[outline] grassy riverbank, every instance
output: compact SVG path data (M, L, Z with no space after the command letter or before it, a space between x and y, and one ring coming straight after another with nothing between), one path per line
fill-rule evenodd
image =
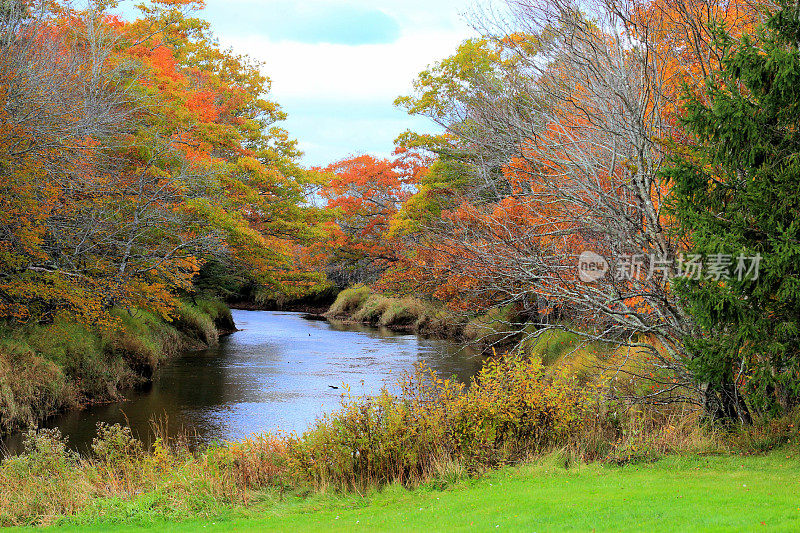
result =
M796 497L797 481L800 477L800 462L796 448L785 448L763 456L671 456L653 463L618 466L602 464L563 466L563 457L556 453L529 465L502 469L475 480L460 480L444 488L429 484L410 491L396 484L364 495L319 494L308 498L266 493L247 510L216 509L202 519L170 524L152 517L146 497L119 515L100 520L86 515L61 524L53 531L125 531L140 527L154 531L262 531L267 530L320 531L483 531L488 530L533 531L704 531L743 531L747 530L796 531L800 526L800 506Z
M202 347L216 343L220 333L235 328L230 312L224 305L217 302L199 300L192 302L182 302L176 310L172 323L145 311L113 310L113 323L100 326L87 326L65 319L57 319L51 324L22 326L0 323L0 434L38 421L61 410L79 407L88 404L116 399L123 390L148 380L162 360L185 349Z
M350 321L404 331L410 331L427 334L440 334L455 333L454 328L455 324L451 324L445 312L432 304L413 297L394 298L373 292L368 286L357 285L341 291L325 315L329 318Z
M517 321L511 308L492 310L484 315L471 316L467 313L459 314L448 310L441 304L411 296L395 297L378 293L363 285L355 285L340 292L333 304L325 314L327 318L355 322L402 331L455 339L480 345L496 344L509 346L514 344L518 336L512 333L511 324Z
M76 456L54 429L28 433L23 453L0 463L0 526L70 524L79 525L155 523L243 518L258 518L248 528L294 520L301 527L310 527L341 512L357 519L362 508L372 508L376 526L399 524L433 488L482 486L486 494L473 506L463 506L488 522L519 515L535 521L553 518L524 502L507 509L490 503L491 498L507 498L519 492L516 487L493 491L482 483L520 464L530 491L560 472L549 490L559 498L557 508L571 503L573 473L595 473L580 490L586 493L585 509L579 506L573 518L591 510L608 495L603 493L606 472L619 476L619 487L631 484L621 498L646 498L659 491L662 480L667 488L681 489L679 478L667 478L682 467L686 480L698 475L705 480L696 490L720 491L739 505L748 500L750 491L734 492L740 482L744 489L757 481L771 486L779 500L796 489L784 476L800 472L796 450L800 413L733 431L704 427L690 414L666 416L620 408L586 387L578 389L573 378L548 372L538 361L508 355L489 361L469 389L421 371L401 382L400 396L383 393L375 397L344 398L342 408L320 419L303 435L264 434L191 452L185 439L156 438L152 447L144 447L125 427L100 425L89 456ZM644 520L620 508L611 518L620 522ZM751 477L740 478L735 465L754 460ZM425 527L430 516L415 513L412 527ZM655 507L649 520L655 520L670 508ZM403 494L402 506L381 498ZM549 492L531 494L531 503ZM667 460L663 469L646 470ZM737 519L744 520L751 515L741 512ZM394 504L392 513L381 514Z

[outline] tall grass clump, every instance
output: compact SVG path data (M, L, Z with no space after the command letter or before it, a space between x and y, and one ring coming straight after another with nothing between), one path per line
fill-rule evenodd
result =
M335 301L326 314L332 317L348 317L354 314L372 294L372 290L368 287L364 285L355 285L344 290L338 295Z
M33 348L22 339L15 337L8 329L0 327L0 433L11 431L20 425L31 425L48 414L75 404L75 393L62 367L35 352Z
M128 367L133 370L135 376L150 377L163 359L175 355L184 344L181 333L173 326L167 323L160 317L145 311L116 309L111 313L117 320L117 326L105 329L100 334L106 352L125 362Z
M228 333L236 331L236 326L230 308L222 302L218 300L196 299L195 304L200 311L210 317L219 333Z
M408 331L414 331L425 335L460 336L462 326L459 321L445 311L441 305L412 296L394 297L376 293L366 286L357 285L342 292L326 314L330 318L343 318L370 325Z
M401 326L413 326L415 330L419 331L428 330L433 330L436 325L436 321L442 316L439 310L430 303L414 297L405 297L392 299L380 318L380 324L386 326L392 325Z
M212 345L218 342L219 334L213 318L199 307L191 305L186 302L180 302L173 312L174 316L174 326L186 336L190 340L197 341L198 345Z
M375 325L379 324L383 315L392 303L391 299L379 294L371 294L364 300L351 316L352 320L363 323Z
M539 334L533 331L533 336L526 331L526 337L518 348L529 355L540 358L545 366L551 366L562 361L571 355L575 354L588 345L585 339L578 334L560 329L550 329Z
M60 367L69 381L81 386L75 390L78 394L77 402L82 403L96 399L114 397L119 389L129 380L129 371L123 360L104 350L102 339L99 331L94 331L88 326L73 322L65 318L60 317L50 324L29 326L24 333L24 338L35 352L42 355Z

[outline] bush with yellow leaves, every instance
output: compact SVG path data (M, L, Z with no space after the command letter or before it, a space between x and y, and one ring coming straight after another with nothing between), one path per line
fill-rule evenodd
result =
M568 377L547 375L540 361L507 354L489 361L469 387L440 377L428 369L421 368L401 381L399 394L393 395L386 388L376 397L345 398L341 410L318 421L314 427L302 436L291 439L289 445L289 467L313 484L353 488L388 482L406 482L430 478L443 458L463 465L466 471L475 471L518 460L538 452L575 443L590 424L598 425L598 396L590 389L580 388Z

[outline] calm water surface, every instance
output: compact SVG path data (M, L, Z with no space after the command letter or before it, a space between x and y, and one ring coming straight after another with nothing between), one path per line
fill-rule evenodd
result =
M147 390L129 393L125 401L61 415L50 421L47 427L57 427L69 438L71 446L81 451L88 451L98 422L129 424L138 437L149 443L151 420L164 420L170 433L189 432L197 444L243 438L255 432L280 430L302 432L319 416L338 407L344 384L350 385L352 394L375 394L384 384L394 385L403 372L413 370L415 363L424 363L443 374L467 382L480 368L482 356L448 341L394 333L389 330L304 320L298 313L251 311L233 311L239 332L223 339L217 347L199 352L188 352L160 369L154 382ZM11 451L18 450L21 438L17 434L4 443Z

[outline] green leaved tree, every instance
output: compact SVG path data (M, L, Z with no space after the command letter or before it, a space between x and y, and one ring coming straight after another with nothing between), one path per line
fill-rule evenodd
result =
M673 212L695 253L704 255L707 267L714 262L731 276L709 275L708 267L702 280L679 279L675 288L686 301L700 331L686 342L691 368L705 392L706 413L709 417L751 423L752 414L776 415L800 403L800 48L800 21L797 4L786 3L770 14L755 35L733 42L721 28L718 36L727 51L722 70L708 80L706 97L687 96L685 123L697 144L673 162L665 175L674 182ZM740 269L739 257L762 257L760 263L747 260L747 274Z

